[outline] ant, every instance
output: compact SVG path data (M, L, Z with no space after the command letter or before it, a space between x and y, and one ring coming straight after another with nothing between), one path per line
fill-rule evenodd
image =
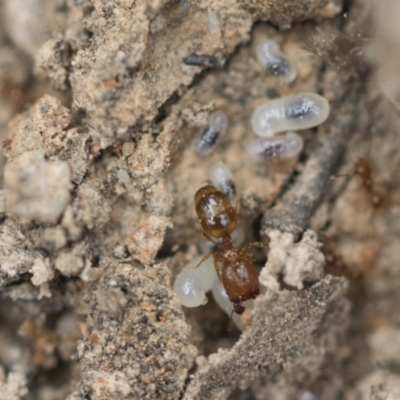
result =
M373 174L371 166L367 159L359 156L354 165L354 169L353 174L358 175L361 179L362 185L365 190L369 195L371 204L375 209L381 207L385 200L383 195L375 189L375 186L373 178ZM342 175L335 175L335 177L346 177L352 174L344 174Z
M259 285L257 276L253 264L253 258L245 253L251 246L264 247L264 244L256 242L248 244L240 249L235 248L232 242L231 234L236 229L238 221L238 210L233 207L226 194L215 187L211 185L205 185L196 192L194 199L196 212L202 227L202 233L206 239L214 243L216 249L205 254L198 266L213 254L214 259L214 266L221 282L223 285L230 300L233 304L233 308L232 312L242 315L245 309L241 303L250 299L254 299L259 293ZM219 239L218 242L213 239Z
M363 187L367 191L370 196L370 200L373 207L378 208L384 203L384 198L382 194L376 191L372 175L372 169L369 162L364 158L358 157L354 167L355 173L361 178Z

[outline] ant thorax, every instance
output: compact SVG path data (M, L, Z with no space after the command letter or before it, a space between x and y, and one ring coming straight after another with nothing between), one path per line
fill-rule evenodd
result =
M225 264L229 264L231 265L238 262L240 258L240 256L239 251L235 248L233 246L231 242L229 242L229 244L223 242L218 246L221 253L221 257L223 260Z

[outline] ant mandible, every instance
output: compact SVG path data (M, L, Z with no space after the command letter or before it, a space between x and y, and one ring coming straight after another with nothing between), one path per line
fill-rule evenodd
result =
M264 247L263 243L251 243L239 249L235 248L232 242L231 234L236 228L238 220L238 213L224 193L212 185L205 185L196 192L194 199L196 212L203 230L202 233L206 239L214 243L216 249L205 254L200 264L213 254L214 260L214 266L221 282L224 287L229 298L233 305L233 311L240 315L244 312L245 308L242 304L245 300L254 299L259 293L259 286L258 279L253 264L253 257L245 253L251 246ZM218 242L213 239L219 240Z

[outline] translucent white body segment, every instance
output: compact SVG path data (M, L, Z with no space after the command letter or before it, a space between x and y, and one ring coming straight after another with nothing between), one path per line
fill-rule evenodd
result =
M277 133L292 130L299 130L311 128L321 124L327 119L330 109L329 102L323 97L314 93L301 93L269 101L256 108L252 115L251 120L252 127L255 133L262 137L271 137Z
M228 120L226 114L222 112L218 111L210 115L208 125L201 129L195 137L193 143L193 148L195 152L203 156L209 155L214 150L221 138L227 130L228 124Z
M173 287L174 291L178 297L182 305L192 308L197 307L205 303L207 299L205 295L204 284L197 272L193 269L184 269L176 278Z
M193 271L196 271L198 276L199 276L203 283L203 287L205 292L209 291L212 287L214 282L218 277L214 265L214 258L211 256L206 260L201 263L198 267L194 269L200 262L203 258L203 256L198 256L193 259L190 263L188 263L184 270L189 269Z
M262 65L273 75L276 76L286 83L290 83L296 78L297 74L296 68L294 66L286 57L281 51L277 42L273 40L265 40L260 41L256 48L256 55L259 62Z
M299 154L302 150L304 146L304 142L301 136L294 132L289 132L282 135L278 135L271 138L257 139L251 142L248 147L248 152L255 161L262 162L269 162L278 161L291 158Z
M174 291L178 297L182 305L193 308L204 304L208 301L205 293L211 290L215 280L219 280L215 270L212 256L203 262L196 268L195 268L203 258L203 255L195 258L185 266L175 280L173 287Z
M212 293L215 300L220 307L230 316L233 308L233 305L228 296L224 288L218 279L214 283L212 289ZM236 326L242 331L245 327L241 320L239 315L233 312L232 319ZM247 308L253 308L253 300L249 300L245 302L244 301L243 306Z
M226 194L230 201L233 202L236 200L236 188L234 180L232 173L227 165L220 161L216 163L211 167L210 176L211 180L216 187Z

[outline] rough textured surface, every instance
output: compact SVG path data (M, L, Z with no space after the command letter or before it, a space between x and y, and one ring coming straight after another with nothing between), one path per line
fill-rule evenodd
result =
M4 369L0 366L0 399L9 400L18 400L25 396L28 393L26 376L22 373L15 372L11 372L6 376Z
M288 29L294 21L301 21L312 18L325 17L332 17L341 11L341 2L333 0L316 0L301 2L294 0L288 0L283 3L278 0L265 1L261 0L239 0L239 2L243 7L247 9L255 16L259 19L265 20L277 25L282 29Z
M137 398L150 399L154 398L175 399L182 391L197 352L196 348L190 344L189 335L190 329L184 321L182 312L177 299L170 288L170 278L168 268L161 265L141 268L133 263L122 264L110 263L105 274L89 291L87 295L90 311L87 322L88 335L80 344L78 350L81 359L83 387L92 393L92 399L129 398Z
M5 0L0 3L0 138L2 142L0 204L0 397L25 400L152 399L317 400L396 399L399 393L399 360L397 354L400 319L399 227L400 197L398 182L400 118L391 104L380 92L371 63L389 65L391 50L383 55L376 49L396 33L378 32L371 41L371 1L289 0L114 1L84 0ZM207 306L183 310L171 289L173 278L185 264L203 252L193 202L194 192L210 178L210 166L223 160L233 172L241 207L239 221L248 242L270 239L269 248L254 251L254 263L264 287L253 308L241 316L245 332L227 331L229 319L210 296ZM255 164L244 150L253 137L249 120L253 109L266 100L301 92L319 93L329 100L332 111L327 121L317 129L301 131L306 146L300 156L283 164ZM283 84L257 63L254 50L257 42L265 37L276 40L284 53L296 66L298 78L289 85ZM192 152L191 140L213 111L223 110L229 118L229 129L214 153L204 158ZM364 157L371 167L373 190L354 171L357 157ZM379 209L371 202L373 191L381 193L385 203Z
M300 242L294 244L294 239L293 235L286 233L282 233L279 231L268 232L269 244L268 261L261 273L260 277L265 287L272 290L279 288L278 278L282 278L283 282L292 287L299 289L303 289L305 282L311 283L319 281L322 277L324 273L323 268L325 263L325 259L323 255L318 249L317 235L311 231L306 231Z
M66 162L46 162L44 158L44 153L40 151L29 154L25 154L13 161L8 163L4 172L5 200L5 208L7 213L11 216L18 217L22 222L31 221L36 221L42 223L55 223L63 213L70 200L70 191L72 187L70 180L70 171Z

